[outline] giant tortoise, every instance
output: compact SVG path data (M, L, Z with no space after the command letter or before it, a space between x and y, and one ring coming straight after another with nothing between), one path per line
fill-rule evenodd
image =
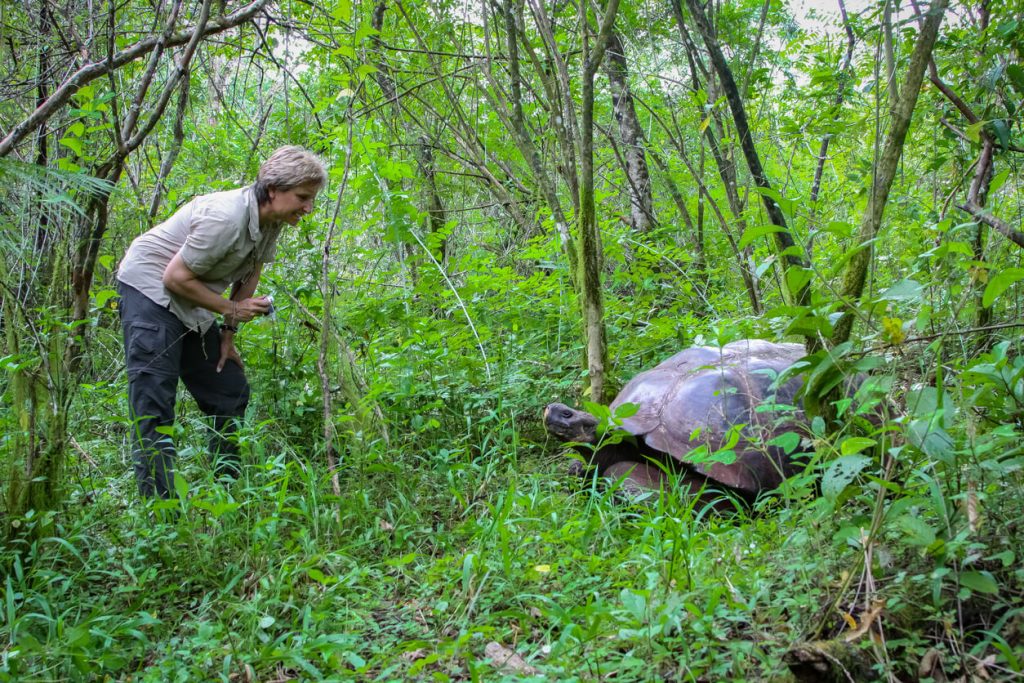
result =
M761 492L776 488L799 467L782 447L767 443L786 432L803 433L804 416L796 398L802 379L794 376L778 387L773 386L777 376L806 354L802 345L773 343L762 340L738 340L719 347L698 346L683 350L630 380L610 405L612 413L625 404L635 404L637 411L620 422L626 438L598 440L598 421L592 414L555 402L543 411L546 430L561 441L592 445L578 449L600 475L617 479L625 476L625 489L659 488L668 483L664 472L675 471L677 484L714 500L707 490L728 492L750 502Z

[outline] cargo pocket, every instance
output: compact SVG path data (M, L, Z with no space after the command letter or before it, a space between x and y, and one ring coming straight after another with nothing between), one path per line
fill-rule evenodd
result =
M141 373L147 373L164 375L173 374L168 355L167 333L164 328L154 323L139 321L129 323L128 330L128 340L126 352L126 359L127 371L130 376Z

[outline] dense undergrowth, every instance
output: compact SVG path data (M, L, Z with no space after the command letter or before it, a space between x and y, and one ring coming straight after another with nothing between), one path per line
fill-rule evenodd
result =
M754 182L735 118L690 13L704 3L621 3L618 19L639 126L619 129L627 96L600 73L591 107L600 135L582 136L581 48L590 40L587 3L168 2L74 2L6 3L0 11L0 129L22 140L0 149L0 532L0 681L578 680L583 681L1007 681L1024 679L1024 357L1021 353L1021 119L1024 49L1019 1L956 2L948 11L893 177L878 206L874 186L899 95L920 32L909 3L874 3L826 31L811 30L785 3L744 0L707 4L737 77L770 189ZM316 212L285 234L258 293L274 295L278 318L245 325L239 341L255 396L240 437L246 464L242 479L226 486L211 479L201 417L190 399L180 403L178 501L142 503L135 494L113 270L131 240L195 196L251 182L264 154L284 142L310 146L331 168ZM808 469L750 508L717 513L672 490L637 500L611 484L570 476L568 459L540 428L543 405L589 398L576 257L597 258L609 388L691 344L721 345L741 338L826 342L800 369L819 397L853 377L863 381L857 396L807 426ZM265 10L235 31L206 37L189 71L153 30L183 30L244 5ZM89 70L136 40L161 49L110 71ZM595 144L593 202L581 207L582 144ZM633 148L653 163L647 180L636 182L625 156ZM869 252L863 290L845 287L850 264ZM594 211L599 239L584 250L583 208ZM42 121L30 119L42 100L61 91L66 97ZM333 493L325 433L336 449L340 495ZM852 336L833 334L843 315L856 317ZM886 209L872 230L861 230L875 205ZM636 220L644 190L651 221ZM518 40L520 69L508 61Z
M337 350L331 365L342 495L333 495L323 447L324 419L316 366L321 306L316 288L283 285L302 280L302 252L285 260L267 281L279 304L278 320L249 324L242 339L255 399L240 438L247 465L243 479L228 486L213 481L203 448L205 423L190 400L183 398L178 426L180 500L142 504L134 493L116 313L98 304L92 321L89 376L68 413L74 416L65 503L56 512L14 520L23 535L0 553L0 680L265 681L306 680L791 680L791 664L803 680L1015 680L1024 672L1021 550L1023 364L1017 343L1001 340L982 352L953 336L867 350L836 359L830 372L865 372L856 402L842 401L838 432L812 422L809 445L817 452L805 472L750 509L716 513L673 491L638 501L601 482L572 477L560 445L545 437L539 416L546 402L578 396L581 381L564 275L492 268L488 277L468 276L459 301L424 274L416 290L374 286L395 273L365 273L351 286L367 295L338 298L331 323L350 348ZM688 343L722 344L739 337L775 337L770 318L699 319L666 290L675 275L634 269L608 304L608 319L619 382ZM361 419L340 392L347 359L355 359L364 397L381 409L377 419ZM457 267L483 273L489 263L466 256Z
M127 453L120 382L86 389L89 419L78 422L68 498L48 536L6 546L3 555L0 680L211 680L786 680L796 652L820 653L833 680L1010 679L1021 676L1022 593L1019 411L1021 363L1006 359L1005 345L967 368L947 390L961 392L958 412L932 388L912 388L887 422L870 437L841 435L828 456L751 509L720 515L672 493L635 501L595 481L576 479L540 430L538 411L547 393L564 390L558 380L537 376L473 394L423 385L391 404L392 443L365 435L347 440L340 473L343 495L334 498L318 446L319 417L299 394L275 395L273 363L265 359L249 370L260 392L253 418L240 437L249 463L242 480L228 486L213 481L200 449L202 422L188 403L179 430L182 500L144 505L135 500ZM252 328L253 345L272 350L273 327ZM888 446L886 458L869 458L874 439ZM898 372L878 372L891 390ZM279 364L301 374L301 362Z

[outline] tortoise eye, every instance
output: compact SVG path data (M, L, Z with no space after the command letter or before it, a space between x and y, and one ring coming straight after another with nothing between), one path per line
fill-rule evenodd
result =
M567 419L572 417L572 411L567 409L562 411L562 417Z

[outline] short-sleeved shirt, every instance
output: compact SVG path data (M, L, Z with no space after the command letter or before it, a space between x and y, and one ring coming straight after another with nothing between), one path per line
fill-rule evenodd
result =
M118 280L136 289L159 305L166 307L189 328L205 332L214 320L212 313L167 290L163 283L164 271L173 257L180 252L184 263L210 291L221 294L233 283L247 280L254 272L257 264L273 262L280 229L280 223L260 229L259 210L253 186L200 196L185 205L164 222L136 238L130 246L117 271Z

